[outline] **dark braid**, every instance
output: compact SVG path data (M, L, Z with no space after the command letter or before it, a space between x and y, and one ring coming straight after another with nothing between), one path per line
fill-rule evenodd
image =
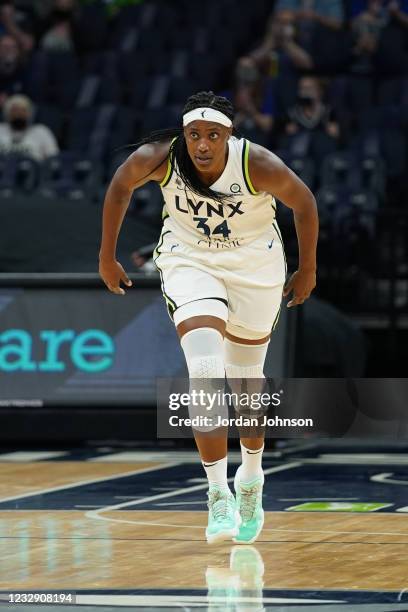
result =
M169 156L171 161L175 160L177 164L177 173L188 189L199 195L212 199L222 203L230 197L230 195L217 192L213 190L201 181L190 157L187 148L182 127L154 131L133 146L137 147L154 142L160 142L175 139L171 144L169 150ZM182 111L183 115L188 112L197 108L204 107L212 108L223 113L233 121L234 117L234 109L232 104L227 98L215 95L212 91L206 92L202 91L189 97ZM158 168L165 160L165 157L156 167L152 172ZM233 135L239 136L235 129L233 129Z

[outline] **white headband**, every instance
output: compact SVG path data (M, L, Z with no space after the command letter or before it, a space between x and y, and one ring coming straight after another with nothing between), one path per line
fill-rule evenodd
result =
M213 122L221 124L227 127L231 127L232 123L231 119L221 112L212 108L203 107L201 108L197 108L183 115L183 126L185 126L193 121L197 120Z

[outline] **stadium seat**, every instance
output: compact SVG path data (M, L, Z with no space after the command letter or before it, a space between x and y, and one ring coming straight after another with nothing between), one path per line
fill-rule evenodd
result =
M11 154L9 155L0 155L0 197L11 197L17 194L31 194L36 188L39 182L40 173L38 162L29 157Z
M42 166L41 177L41 192L44 197L52 198L57 196L64 197L74 200L84 199L91 200L96 196L98 188L100 184L101 173L101 169L99 164L85 155L71 152L64 152L45 161Z
M280 154L282 158L285 162L301 179L310 189L313 189L314 184L315 180L315 166L313 160L309 158L305 157L299 157L291 155L284 152Z

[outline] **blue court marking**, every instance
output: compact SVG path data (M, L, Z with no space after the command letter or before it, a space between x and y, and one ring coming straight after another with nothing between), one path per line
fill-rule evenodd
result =
M80 510L104 507L119 504L125 500L142 499L168 492L173 495L156 500L149 500L134 507L135 510L206 510L205 486L200 490L177 494L178 490L196 486L198 482L205 484L201 464L184 463L173 467L159 468L155 471L127 476L121 475L113 479L23 498L0 503L0 510L13 509L26 510L31 509ZM306 464L287 470L267 475L264 493L264 508L268 511L281 511L306 501L340 501L381 502L394 505L376 512L393 512L407 504L407 489L405 485L374 482L369 478L384 472L392 473L395 480L408 481L408 466L394 465L381 466L314 464ZM265 468L275 465L282 465L282 462L265 463ZM229 476L233 476L235 467L230 465ZM132 510L133 506L129 503L123 510Z
M407 505L407 488L401 485L371 482L370 477L384 471L383 466L341 465L307 464L288 470L267 475L264 490L264 509L268 511L282 511L291 506L310 500L332 501L350 500L364 502L380 502L395 504L378 512L393 512L398 508ZM179 510L205 510L205 496L202 491L194 491L190 493L185 493L178 498L174 496L168 500L168 507L165 499L138 505L137 510L153 509L158 510L175 509L174 503L178 501L183 502L175 508ZM393 478L408 481L408 466L394 466L386 465L387 472L393 472ZM202 504L192 504L192 502L202 502ZM175 470L184 470L184 466Z

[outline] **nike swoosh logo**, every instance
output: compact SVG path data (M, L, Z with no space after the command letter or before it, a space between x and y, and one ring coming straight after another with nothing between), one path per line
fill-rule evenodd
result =
M172 253L173 249L177 247L178 245L179 247L179 244L176 244L172 245L171 250Z
M271 249L273 244L273 239L272 241L267 244L269 245L267 245L269 249Z
M217 460L216 462L209 464L207 464L203 463L203 466L206 467L210 467L215 465L219 462Z
M248 450L246 451L248 455L249 454L257 454L263 451L261 450L263 449L260 449L256 451L252 451L252 452Z

